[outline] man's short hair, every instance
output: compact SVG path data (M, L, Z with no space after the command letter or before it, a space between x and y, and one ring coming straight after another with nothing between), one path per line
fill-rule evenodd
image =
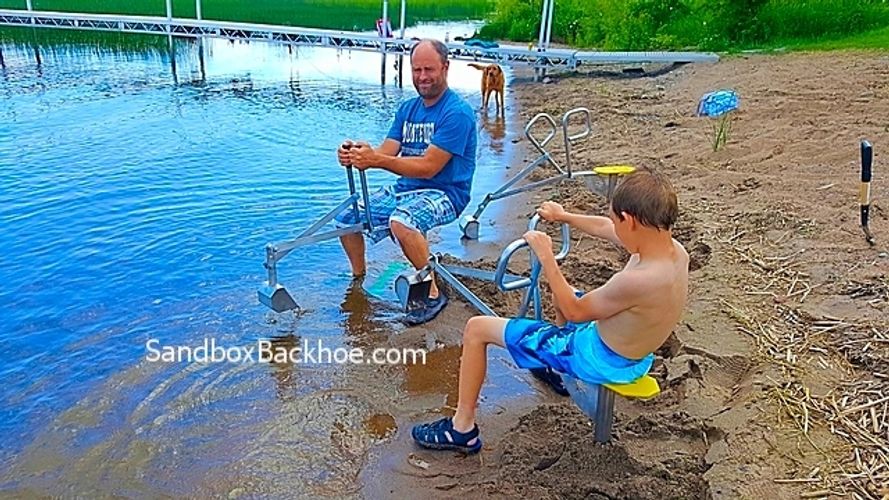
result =
M423 39L415 43L411 48L410 53L410 57L412 58L415 50L422 44L430 44L435 50L438 54L441 60L442 64L446 64L448 60L448 49L446 45L442 42L436 39Z
M667 178L660 174L649 170L641 170L626 177L617 188L613 195L611 205L612 210L617 217L623 220L622 212L634 216L640 224L661 230L670 230L676 222L679 214L677 197L673 187Z

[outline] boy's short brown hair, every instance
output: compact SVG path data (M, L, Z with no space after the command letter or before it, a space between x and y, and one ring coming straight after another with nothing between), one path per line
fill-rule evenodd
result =
M623 220L623 212L635 217L642 225L662 230L670 230L679 216L677 197L672 185L663 175L649 170L641 170L626 177L624 181L618 186L613 195L611 205L612 210L617 217Z

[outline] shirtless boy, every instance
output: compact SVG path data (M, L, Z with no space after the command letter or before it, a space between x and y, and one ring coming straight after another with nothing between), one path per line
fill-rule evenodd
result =
M506 347L519 367L528 369L549 368L591 384L631 382L647 373L654 358L652 353L664 343L681 318L687 300L689 256L682 245L672 238L671 229L678 216L677 198L669 181L657 173L640 171L625 179L614 192L608 217L590 216L567 212L557 203L545 202L537 211L546 220L568 224L573 228L623 246L631 255L625 267L602 286L588 293L580 294L566 281L554 257L551 238L543 232L529 231L523 236L541 262L543 273L552 290L556 315L555 324L521 317L510 319L482 316L471 318L464 329L457 411L453 417L415 426L411 432L414 439L422 447L476 453L482 445L476 420L477 402L486 373L488 344Z

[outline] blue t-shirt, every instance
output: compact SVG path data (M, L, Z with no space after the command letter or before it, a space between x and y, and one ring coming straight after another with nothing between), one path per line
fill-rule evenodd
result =
M419 189L435 189L442 190L453 204L458 216L464 210L470 199L471 184L476 164L477 134L475 114L470 106L453 90L447 89L440 99L432 106L426 107L421 97L412 98L401 104L387 137L401 143L401 157L424 156L427 147L431 144L451 154L451 158L439 172L430 179L400 177L396 184L396 193Z

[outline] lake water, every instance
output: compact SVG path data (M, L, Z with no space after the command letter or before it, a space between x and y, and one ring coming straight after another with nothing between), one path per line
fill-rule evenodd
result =
M326 345L373 348L399 329L396 310L371 304L362 291L349 286L348 265L335 240L295 251L279 264L279 276L306 309L301 316L271 313L258 303L255 291L264 280L264 244L291 238L346 196L345 176L333 151L345 137L381 142L399 101L415 94L409 79L403 90L392 83L391 57L388 84L379 85L380 55L207 40L206 79L202 80L194 44L178 45L176 82L165 55L43 47L43 65L36 66L31 48L3 46L6 68L0 71L0 386L0 493L106 495L350 495L358 491L357 477L371 449L392 436L395 409L409 400L421 407L441 405L441 386L404 383L411 370L427 370L419 379L452 378L458 350L441 350L427 367L210 363L147 363L145 342L155 338L163 345L198 345L209 336L225 347L253 345L259 338L292 348L303 338L322 339ZM513 151L504 124L480 118L479 160L471 209L503 180ZM450 85L478 108L480 72L454 61ZM455 223L434 235L435 249L464 256L480 243L461 244ZM369 249L371 280L401 255L390 241ZM475 24L448 24L413 27L407 35L438 36L471 33ZM506 202L497 202L484 214L483 231ZM392 180L389 174L371 171L372 186Z

